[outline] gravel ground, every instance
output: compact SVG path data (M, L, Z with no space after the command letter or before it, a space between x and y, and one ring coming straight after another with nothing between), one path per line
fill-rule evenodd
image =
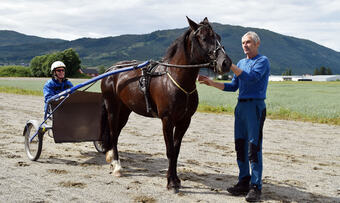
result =
M135 114L131 114L128 124L123 130L118 144L123 170L123 176L119 178L113 176L103 154L98 153L91 142L55 144L53 138L45 134L42 154L38 162L32 162L26 157L22 133L26 120L33 119L41 122L43 117L43 98L38 96L26 96L0 93L1 126L0 131L0 202L184 202L243 202L245 197L234 197L229 195L226 189L237 181L237 169L233 138L233 116L218 114L197 113L193 116L191 125L184 137L178 163L178 172L183 186L178 194L174 194L166 189L166 178L167 162L160 120L142 117ZM264 161L262 202L340 202L340 126L266 119L264 130L263 157Z

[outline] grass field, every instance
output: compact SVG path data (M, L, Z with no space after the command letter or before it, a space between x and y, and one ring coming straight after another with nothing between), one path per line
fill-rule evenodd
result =
M268 117L278 119L299 120L340 125L340 82L270 82L268 86L266 103L267 107ZM211 112L211 106L217 107L216 112L224 111L232 113L237 101L238 93L226 92L202 85L199 86L200 104L201 110L207 109Z
M268 87L266 103L267 105L268 118L306 121L331 124L336 125L340 125L340 82L270 82ZM199 111L222 113L233 113L233 111L237 101L238 92L224 92L214 88L198 84L199 99L200 99ZM49 78L0 78L0 92L5 92L21 94L25 94L42 95L42 87ZM96 82L88 91L100 91L100 82ZM73 84L78 84L87 80L86 79L70 79Z

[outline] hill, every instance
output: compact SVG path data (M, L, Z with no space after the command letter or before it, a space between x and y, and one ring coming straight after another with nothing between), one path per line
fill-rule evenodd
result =
M62 42L66 40L56 39L50 39L27 35L19 33L14 31L6 30L0 30L0 46L8 46L25 44L29 43L30 44L43 43L58 42Z
M142 60L152 59L157 60L161 58L172 41L182 34L187 28L182 29L162 30L142 35L123 35L115 37L108 37L95 39L89 38L82 38L71 41L56 39L49 39L25 35L11 31L0 31L0 64L19 64L24 63L28 64L34 56L41 55L57 51L61 51L68 48L72 48L76 50L85 66L97 66L101 65L110 66L117 61L133 59ZM234 63L244 57L241 45L241 36L248 31L252 30L258 33L261 39L260 53L267 56L271 61L272 74L280 74L288 68L292 69L293 74L298 74L313 73L314 69L323 66L331 68L334 74L340 74L340 53L311 41L283 35L267 30L261 29L219 24L213 23L214 30L221 36L223 44L228 54L232 59Z

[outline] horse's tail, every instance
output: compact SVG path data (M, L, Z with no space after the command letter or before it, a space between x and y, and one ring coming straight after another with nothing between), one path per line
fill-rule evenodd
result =
M110 136L110 131L108 118L108 114L104 101L102 103L102 111L101 120L100 127L101 125L100 131L100 135L102 139L102 143L104 151L105 152L112 148L112 139Z

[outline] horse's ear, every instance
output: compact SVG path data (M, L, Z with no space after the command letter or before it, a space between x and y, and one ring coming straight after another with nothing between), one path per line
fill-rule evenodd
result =
M203 21L203 23L205 23L209 24L208 18L206 16Z
M196 23L190 19L190 18L186 16L191 29L195 31L196 31L198 27L197 23Z

